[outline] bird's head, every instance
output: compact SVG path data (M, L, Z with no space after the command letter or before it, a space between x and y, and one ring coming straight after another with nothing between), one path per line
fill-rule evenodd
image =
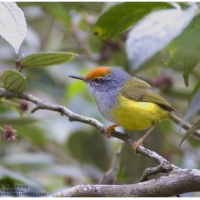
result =
M105 92L109 92L114 90L119 91L124 82L131 77L129 74L122 70L118 68L104 67L97 67L86 75L85 77L83 76L79 76L69 75L69 77L77 79L84 81L87 85L89 89L92 94Z

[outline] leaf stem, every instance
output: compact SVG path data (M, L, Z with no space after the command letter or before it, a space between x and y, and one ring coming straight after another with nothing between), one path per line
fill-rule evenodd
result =
M7 103L12 105L19 106L19 104L12 101L7 100L5 99L1 99L1 102Z

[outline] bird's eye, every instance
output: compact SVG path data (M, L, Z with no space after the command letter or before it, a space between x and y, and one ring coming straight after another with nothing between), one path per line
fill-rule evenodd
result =
M94 81L98 86L102 81L102 79L100 78L95 78Z

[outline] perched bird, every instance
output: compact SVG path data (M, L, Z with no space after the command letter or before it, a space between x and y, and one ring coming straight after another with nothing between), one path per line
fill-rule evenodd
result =
M144 140L155 127L162 119L170 119L177 124L187 130L191 126L174 114L174 110L166 100L161 96L152 90L151 86L146 82L138 78L132 76L126 72L121 69L117 68L105 67L98 67L88 73L86 77L70 75L69 77L81 80L85 82L88 88L95 100L99 111L104 118L114 123L106 129L104 134L109 138L111 137L111 133L117 126L121 126L129 130L140 130L150 128L145 135L135 142L132 148L136 153L137 146L141 145ZM199 139L200 139L200 133L196 131L193 135Z

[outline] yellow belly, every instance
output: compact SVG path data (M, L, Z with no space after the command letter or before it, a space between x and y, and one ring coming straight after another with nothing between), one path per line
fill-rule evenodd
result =
M161 120L165 118L169 118L169 112L165 110L156 104L155 103L145 102L139 102L132 100L126 98L120 95L119 97L118 95L118 105L115 106L111 114L116 123L117 124L129 130L140 130L145 129L152 126L152 125L156 124Z

